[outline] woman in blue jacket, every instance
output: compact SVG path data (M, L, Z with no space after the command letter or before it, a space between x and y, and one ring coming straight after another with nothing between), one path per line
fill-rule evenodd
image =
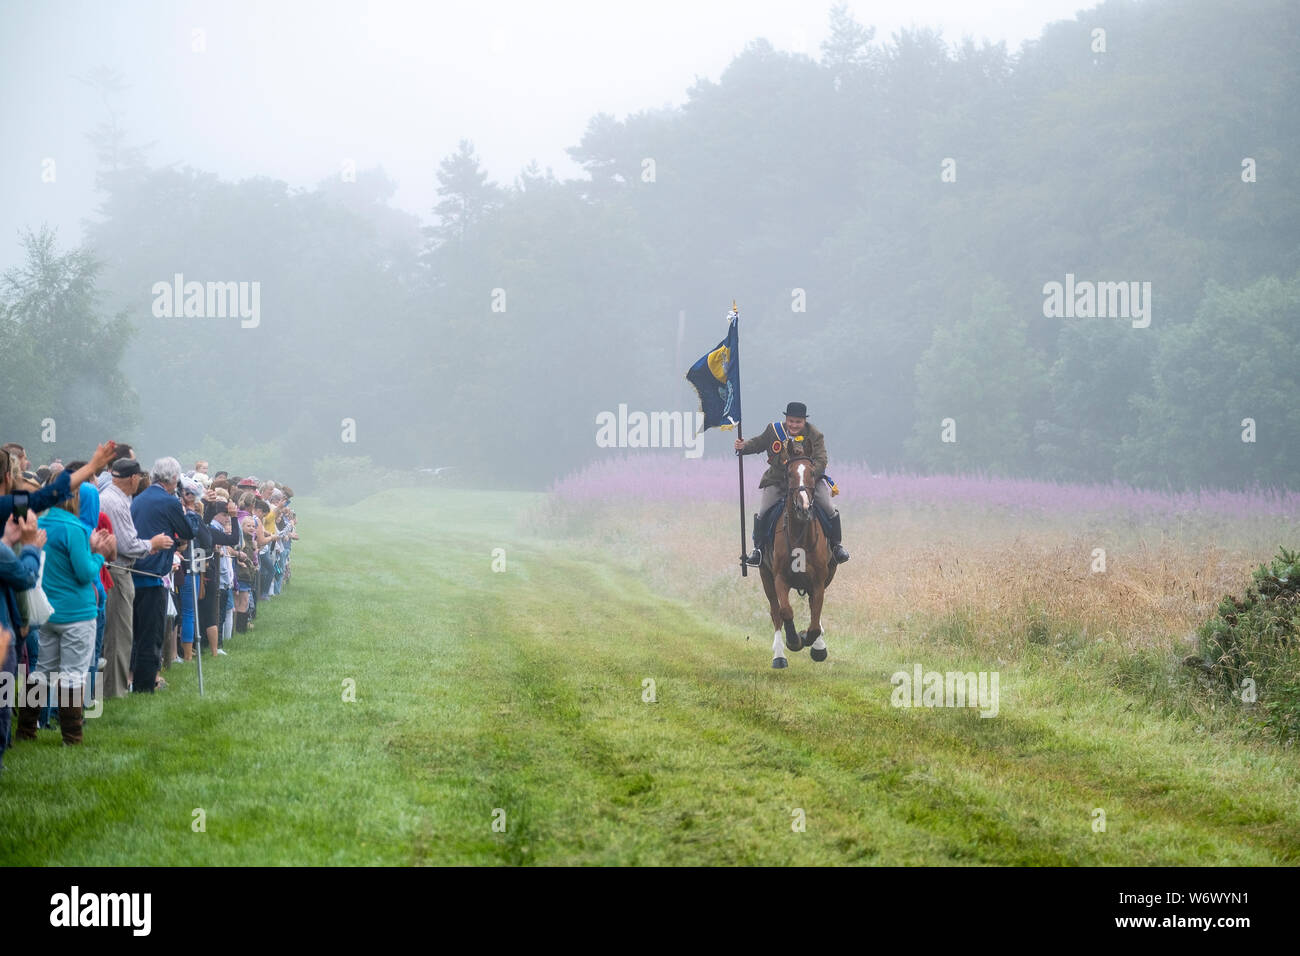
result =
M83 694L96 638L97 596L95 585L105 560L115 552L115 538L106 531L89 532L79 518L78 486L71 497L42 514L37 524L47 533L42 587L55 611L41 629L39 660L30 681L35 684L38 695L43 685L52 702L57 691L63 742L68 745L81 744L83 732ZM34 734L38 714L29 688L28 698L20 710L20 735Z
M16 690L17 643L20 638L22 619L17 605L16 594L34 587L39 569L40 549L45 541L45 533L38 528L35 514L30 512L22 522L11 516L6 521L0 548L0 626L12 635L0 661L0 671L8 675L10 686ZM10 727L12 716L12 706L6 698L0 709L0 770L2 770L4 752L10 744Z
M88 700L93 702L96 689L96 677L103 646L105 627L105 614L107 595L104 586L104 574L97 576L94 583L97 597L96 635L89 673L89 692L86 696ZM79 518L89 533L93 532L101 525L100 492L92 482L86 482L81 485L79 492ZM111 553L106 556L106 561L116 560L116 553ZM109 524L107 530L112 531L111 524L106 518L103 523Z

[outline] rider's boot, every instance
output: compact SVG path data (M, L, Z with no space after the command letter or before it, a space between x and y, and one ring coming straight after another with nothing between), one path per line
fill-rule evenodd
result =
M763 516L756 514L754 516L754 530L753 534L755 547L746 560L746 565L757 567L761 565L761 543L764 539L763 528Z
M841 523L841 517L837 512L829 521L831 529L831 551L836 563L846 563L850 557L849 553L844 549L841 543L842 536Z

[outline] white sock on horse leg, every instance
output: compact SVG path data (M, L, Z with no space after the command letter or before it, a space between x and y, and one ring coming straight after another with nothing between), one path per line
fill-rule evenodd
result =
M810 646L814 649L819 650L824 650L826 646L823 635L819 635L815 642Z
M783 630L776 630L774 634L773 653L774 659L785 657L783 638Z

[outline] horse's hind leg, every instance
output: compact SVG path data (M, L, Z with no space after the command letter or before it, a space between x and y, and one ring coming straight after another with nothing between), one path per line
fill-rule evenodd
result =
M827 659L827 651L821 624L821 614L825 591L824 586L813 586L809 592L809 600L811 620L803 642L804 646L810 647L810 655L813 660L819 662Z

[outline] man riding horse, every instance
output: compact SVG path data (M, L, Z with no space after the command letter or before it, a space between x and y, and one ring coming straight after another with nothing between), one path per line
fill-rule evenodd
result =
M837 563L847 562L850 556L841 545L842 532L840 516L832 501L829 482L823 479L828 460L823 434L808 422L806 405L799 402L789 402L783 423L772 423L758 436L745 441L737 439L733 447L742 455L767 451L769 467L760 482L760 510L755 519L754 532L755 549L747 559L749 566L761 565L761 550L767 538L772 509L782 500L786 490L787 474L780 454L785 441L790 440L805 445L804 453L813 462L816 506L828 517L829 532L828 536L833 556Z

